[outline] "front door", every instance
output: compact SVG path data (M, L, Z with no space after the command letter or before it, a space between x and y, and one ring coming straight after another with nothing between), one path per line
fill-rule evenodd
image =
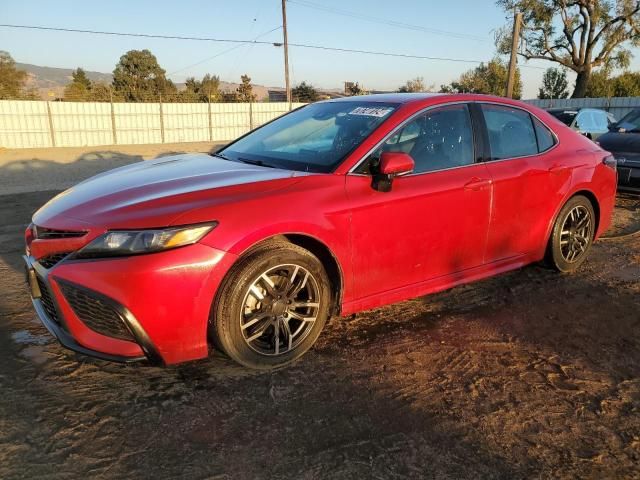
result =
M346 188L352 209L352 257L356 295L361 298L400 288L481 265L487 238L492 185L485 163L475 163L474 139L469 109L464 103L430 109L419 115L398 130L351 174L346 176ZM380 192L373 189L370 175L382 151L402 151L411 155L415 162L415 172L394 179L391 192Z

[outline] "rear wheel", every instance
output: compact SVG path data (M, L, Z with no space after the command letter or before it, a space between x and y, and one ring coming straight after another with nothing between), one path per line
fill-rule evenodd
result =
M267 248L259 249L250 254L231 271L221 288L212 316L210 330L216 344L232 359L248 367L260 369L274 368L288 364L303 355L316 341L327 319L330 310L331 292L327 275L320 261L308 251L290 243L278 242L269 244Z
M570 272L576 270L585 260L593 242L595 231L595 215L593 207L589 199L580 194L570 199L561 210L557 218L551 235L548 256L548 260L551 266L562 272Z

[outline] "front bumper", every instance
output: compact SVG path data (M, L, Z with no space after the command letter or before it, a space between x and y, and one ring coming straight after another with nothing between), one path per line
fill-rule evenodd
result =
M75 339L70 333L64 321L59 316L55 319L48 313L42 298L42 288L49 288L47 281L48 274L45 268L38 263L33 261L32 257L23 256L25 263L25 270L27 283L30 289L32 303L39 318L48 331L66 348L75 352L94 357L99 359L123 363L130 363L142 361L150 359L157 363L163 363L152 345L148 346L149 355L136 355L130 356L111 354L87 348L80 344ZM53 306L59 313L59 308L57 302ZM53 299L50 289L47 293L50 299ZM36 279L40 277L40 282Z
M77 352L106 360L120 362L135 362L147 360L155 364L170 364L206 357L208 353L207 330L210 308L219 284L234 260L234 256L201 244L196 244L165 252L128 257L88 260L63 260L48 270L31 256L24 257L34 307L43 324L65 347ZM97 331L81 319L65 294L71 288L97 299L112 309L131 335L130 339L116 338ZM45 296L40 295L39 289L45 289Z

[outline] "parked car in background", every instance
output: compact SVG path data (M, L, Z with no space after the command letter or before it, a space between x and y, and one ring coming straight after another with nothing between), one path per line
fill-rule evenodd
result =
M640 194L640 109L634 109L625 116L618 122L610 126L609 132L599 137L598 142L604 149L612 153L617 160L618 180L618 189L623 192L634 193Z
M351 97L310 104L267 123L211 155L187 154L141 162L95 176L58 195L35 213L27 230L25 264L34 306L43 323L68 348L105 359L128 362L147 359L165 365L206 357L211 345L245 366L265 369L284 365L303 355L316 341L330 315L347 315L485 278L546 259L549 265L562 272L575 271L585 260L593 242L610 225L616 191L616 174L612 156L598 145L558 123L543 110L514 100L480 95L389 94Z
M615 122L615 118L612 114L600 109L588 108L573 109L557 108L552 108L547 110L551 114L566 125L589 138L595 140L601 135L608 132L608 127Z

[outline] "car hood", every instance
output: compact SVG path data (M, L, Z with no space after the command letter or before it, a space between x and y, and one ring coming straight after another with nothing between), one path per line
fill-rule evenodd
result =
M283 188L297 181L296 177L307 175L302 172L270 168L229 161L204 154L184 154L136 163L97 175L57 195L34 214L33 223L51 228L79 229L82 225L109 228L146 228L168 226L181 216L191 210L222 201L232 201L242 196L257 195L275 189Z

